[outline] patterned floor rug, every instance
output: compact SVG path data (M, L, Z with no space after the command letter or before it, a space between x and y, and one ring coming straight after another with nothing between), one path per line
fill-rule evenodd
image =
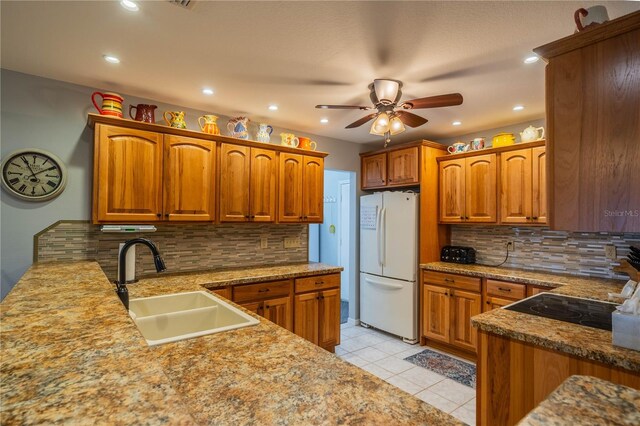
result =
M432 371L447 377L464 385L476 388L476 369L475 365L461 361L450 356L427 349L417 354L405 358L405 360L414 364Z

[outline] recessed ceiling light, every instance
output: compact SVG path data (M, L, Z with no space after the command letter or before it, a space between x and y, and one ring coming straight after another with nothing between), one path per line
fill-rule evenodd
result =
M208 95L213 95L214 92L213 89L208 88L204 88L202 91L203 94Z
M463 123L460 121L453 121L452 124L454 126L459 126Z
M103 55L104 60L108 62L113 64L117 64L121 62L120 61L117 57L109 55Z
M129 0L122 0L120 3L123 8L130 11L138 11L139 9L138 5L133 1Z
M517 105L513 107L513 111L520 111L524 109L524 106L520 105Z
M326 124L330 121L326 118L322 118L320 121L320 123L325 124Z
M538 62L540 58L536 55L532 55L534 56L530 56L524 59L524 63L526 64L530 64Z
M274 111L278 110L278 106L274 104L270 105L269 105L268 109L272 111Z

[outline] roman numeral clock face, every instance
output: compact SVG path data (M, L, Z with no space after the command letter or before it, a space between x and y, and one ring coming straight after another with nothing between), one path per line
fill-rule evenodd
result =
M9 193L24 200L35 201L42 201L52 199L62 192L66 184L66 168L60 159L54 155L45 151L34 149L12 152L4 158L1 166L2 174L2 184Z

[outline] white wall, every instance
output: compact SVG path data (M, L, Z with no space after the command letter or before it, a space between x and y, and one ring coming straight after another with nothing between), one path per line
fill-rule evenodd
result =
M58 220L65 219L86 220L90 219L93 140L93 131L86 126L87 114L95 111L90 100L91 93L97 90L108 91L108 87L92 88L15 72L3 69L0 73L1 94L0 113L0 154L2 158L11 151L24 148L38 148L47 150L59 156L68 168L69 177L67 187L59 197L48 202L32 203L18 200L4 191L0 192L0 220L1 230L0 253L0 294L3 298L32 263L33 235ZM359 159L360 145L306 133L318 143L318 149L331 153L325 160L325 168L353 171L359 175ZM161 113L167 110L185 110L189 129L198 129L196 119L204 113L216 113L212 111L205 112L122 94L125 98L125 110L129 104L150 103L158 105L156 120L161 121ZM228 118L220 115L220 127L224 130ZM275 128L274 135L287 130L300 135L296 130Z

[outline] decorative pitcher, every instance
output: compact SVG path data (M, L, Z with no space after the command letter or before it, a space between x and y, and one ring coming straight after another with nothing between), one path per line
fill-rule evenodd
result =
M294 134L288 133L282 133L280 134L281 138L281 145L289 147L296 148L299 146L299 140Z
M95 107L101 115L115 116L116 117L123 118L122 108L122 104L124 100L123 97L115 93L109 92L102 93L96 91L91 95L92 102ZM95 100L96 95L102 96L102 108L99 107Z
M447 147L447 151L451 154L460 153L468 151L469 147L470 146L462 142L457 142Z
M304 137L298 137L299 143L298 147L302 149L315 151L317 146L316 142L308 138Z
M155 123L155 109L158 107L155 105L139 104L136 106L130 104L129 111L130 118L136 121L146 122L151 123ZM135 118L132 114L132 109L136 110Z
M529 142L544 139L544 128L540 127L536 128L532 126L530 126L520 132L521 142Z
M175 111L177 112L170 111L166 111L163 116L168 126L175 128L183 129L187 129L186 123L184 119L185 113L182 111ZM166 118L168 113L171 118Z
M273 131L273 127L269 125L264 123L260 123L259 125L259 129L256 135L256 139L258 142L262 142L269 143L270 141L270 135L271 135Z
M236 138L248 140L249 138L248 129L247 125L248 119L247 117L236 117L232 119L227 123L227 128L229 132L229 135Z
M220 131L217 122L218 117L214 115L204 115L198 118L198 122L200 126L202 132L209 134L218 135L220 134Z

